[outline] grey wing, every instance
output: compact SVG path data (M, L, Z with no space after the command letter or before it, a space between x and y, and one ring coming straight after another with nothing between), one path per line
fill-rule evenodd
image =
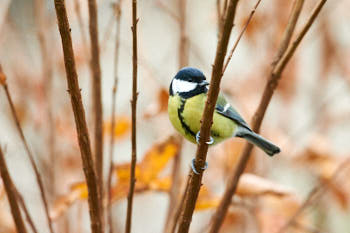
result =
M231 119L232 120L239 125L249 130L250 131L252 131L248 125L243 119L237 111L227 102L223 96L219 96L219 97L216 104L216 110L219 114Z

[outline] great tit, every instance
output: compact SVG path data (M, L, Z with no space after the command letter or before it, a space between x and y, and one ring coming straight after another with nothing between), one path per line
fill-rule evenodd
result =
M206 78L200 70L190 67L184 67L175 76L172 81L169 89L168 112L170 120L175 129L187 139L194 143L198 143L201 123L200 123L206 102L209 83L206 80ZM226 139L233 137L238 137L243 138L262 149L267 154L271 156L280 152L280 148L252 131L248 125L233 107L226 101L224 97L220 94L217 100L213 118L213 122L211 130L211 136L209 144L216 144L221 142ZM192 168L196 174L197 172L194 168L192 160Z

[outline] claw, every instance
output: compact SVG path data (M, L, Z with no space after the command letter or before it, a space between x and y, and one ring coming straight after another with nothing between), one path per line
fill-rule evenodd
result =
M195 159L193 159L191 163L191 167L194 173L198 175L200 174L196 169L194 163L195 163ZM208 164L209 163L205 162L205 166L202 168L200 169L205 170L208 168Z
M210 136L210 141L205 143L208 145L212 145L214 143L214 139ZM200 133L199 131L196 135L196 141L198 145L199 143L200 137Z

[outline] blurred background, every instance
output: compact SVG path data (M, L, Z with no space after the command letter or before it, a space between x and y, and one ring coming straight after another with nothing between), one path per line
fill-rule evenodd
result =
M255 148L220 232L278 232L303 204L315 187L321 187L316 197L284 232L302 232L339 233L350 232L350 163L350 53L349 0L328 1L283 73L265 116L260 133L281 147L282 152L271 158ZM185 141L181 144L168 119L167 110L168 87L172 78L182 65L197 67L210 79L212 65L214 60L218 35L217 1L153 0L138 2L138 66L137 139L138 167L132 231L145 233L168 232L169 207L180 198L188 174L190 162L195 155L196 146ZM37 0L1 0L0 5L0 60L17 113L43 179L56 232L90 232L90 227L83 173L72 109L67 88L61 44L53 1ZM115 232L123 232L126 214L126 199L131 148L130 134L131 120L132 58L131 1L98 0L98 19L102 81L105 181L107 177L110 146L114 146L113 161L115 167L112 180L113 222ZM221 90L249 124L259 103L275 55L287 23L293 1L262 0L255 14L235 52L221 82ZM18 189L22 194L39 232L49 232L34 174L15 126L5 93L0 87L0 143L5 152L10 173ZM226 181L236 164L244 144L241 139L232 139L209 149L208 159L209 167L204 174L203 186L191 225L191 232L205 232L225 187ZM66 1L81 91L92 142L93 118L90 62L90 45L87 0ZM256 1L240 1L229 46L229 50L244 26ZM16 232L2 183L0 183L0 232ZM110 145L112 113L112 89L116 74L119 80L116 93L115 140ZM297 34L308 18L317 1L305 1L295 32ZM115 51L118 25L120 25L119 56L117 72L115 68ZM177 195L171 194L170 190L177 190ZM174 163L180 163L174 171ZM177 183L171 181L176 177Z

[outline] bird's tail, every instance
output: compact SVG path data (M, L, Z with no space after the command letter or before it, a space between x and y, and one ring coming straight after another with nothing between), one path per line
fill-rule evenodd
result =
M241 137L245 139L251 143L257 146L270 156L272 156L275 154L280 152L280 148L275 145L269 141L265 139L261 136L245 128L241 128L237 133L236 135L237 137Z

